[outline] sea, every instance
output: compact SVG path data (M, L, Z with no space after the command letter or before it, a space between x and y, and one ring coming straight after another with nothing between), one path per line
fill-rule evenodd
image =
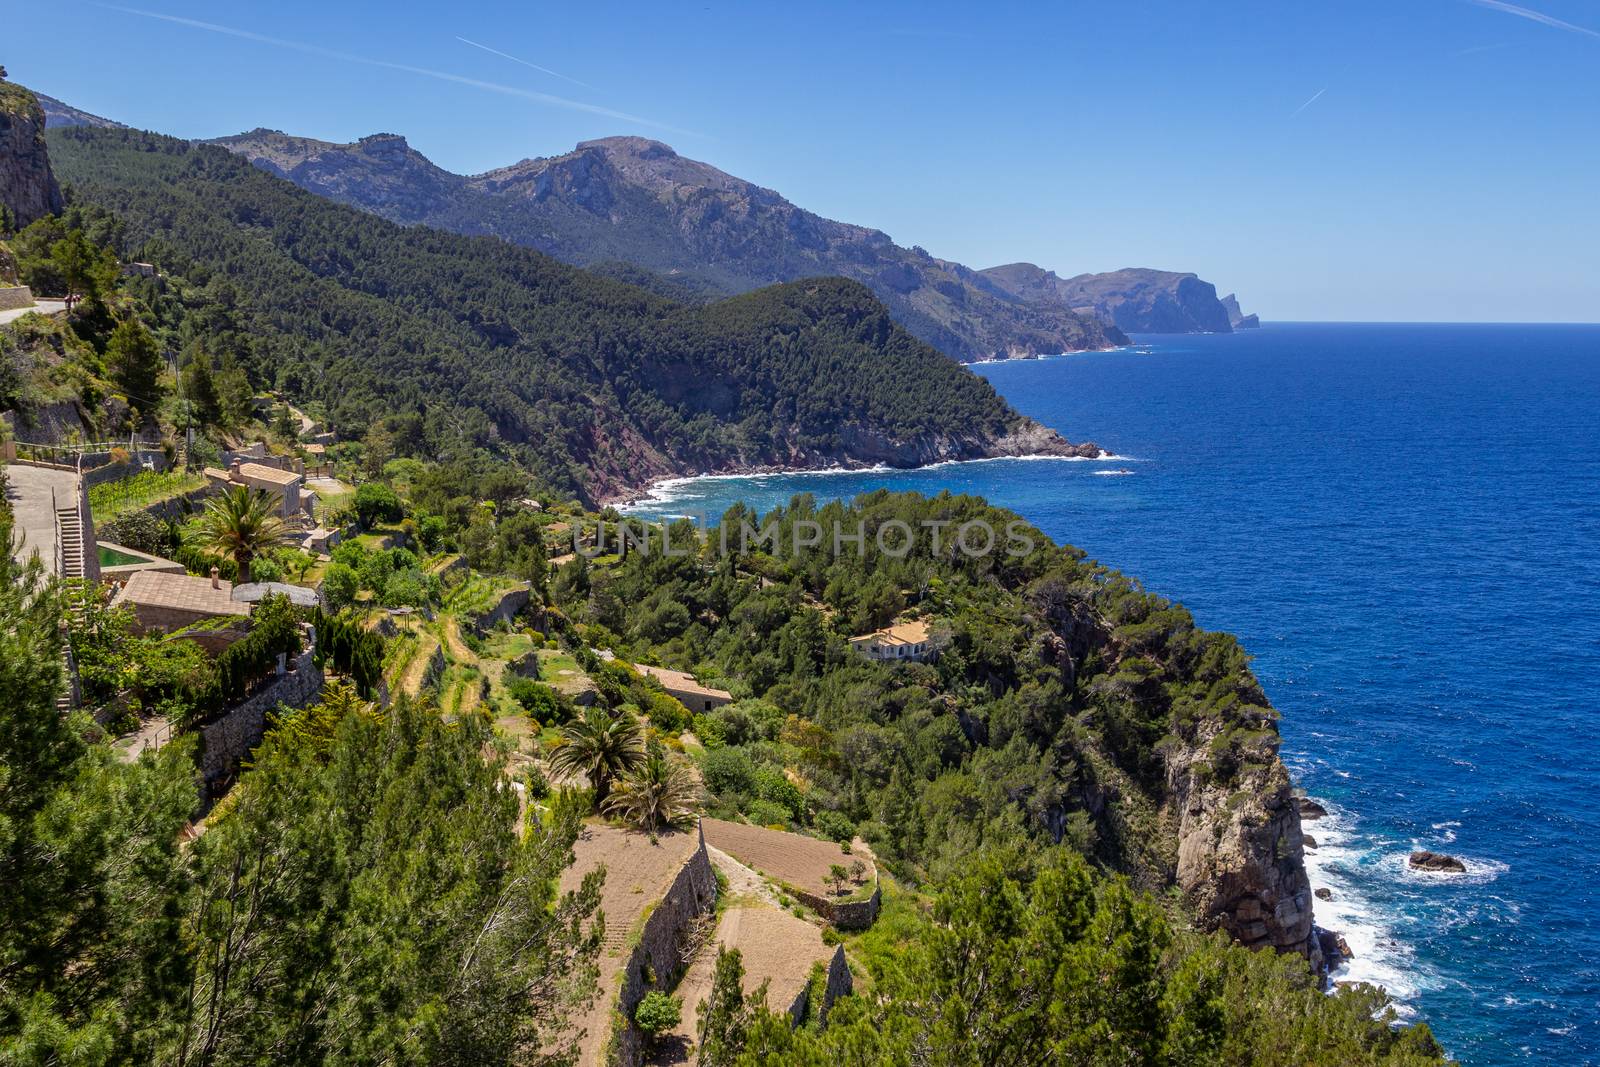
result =
M1314 884L1333 894L1315 905L1319 925L1344 933L1356 956L1333 977L1385 986L1405 1019L1426 1019L1449 1052L1467 1064L1600 1064L1600 426L1600 325L1272 324L1231 335L1140 336L1126 349L975 366L1015 407L1076 441L1093 440L1116 456L1106 461L994 460L920 468L673 480L629 509L645 516L716 516L737 499L764 509L805 491L825 500L878 488L979 494L1189 607L1203 626L1238 634L1282 719L1283 755L1299 785L1329 808L1330 817L1305 824L1317 847L1306 855ZM1410 872L1405 858L1418 847L1460 856L1468 872L1447 877Z

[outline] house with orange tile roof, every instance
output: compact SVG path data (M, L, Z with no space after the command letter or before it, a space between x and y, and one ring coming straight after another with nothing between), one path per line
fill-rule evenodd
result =
M887 662L904 661L926 662L937 654L937 646L927 620L916 619L900 621L871 633L850 638L849 643L853 649L870 659Z

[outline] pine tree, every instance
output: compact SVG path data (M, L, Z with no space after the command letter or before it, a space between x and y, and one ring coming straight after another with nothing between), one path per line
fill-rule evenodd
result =
M182 372L182 391L184 396L193 406L194 417L205 427L220 426L223 420L220 399L214 379L210 356L202 350L197 349L191 352Z
M148 415L154 412L160 400L160 376L163 364L159 347L150 331L138 320L130 317L117 325L107 342L106 359L112 378L134 406Z
M222 353L215 378L215 388L218 399L220 424L229 428L241 427L250 420L254 411L254 395L248 376L232 351Z
M719 948L709 997L700 1007L699 1055L697 1062L701 1067L732 1067L745 1047L751 1022L765 1012L765 984L748 999L744 996L742 954L738 949Z
M92 724L81 713L63 717L54 704L62 685L60 587L35 559L20 565L13 560L10 517L0 509L0 879L0 1057L9 1063L80 1063L145 1062L151 1058L150 1038L170 1015L186 979L186 959L178 949L175 904L184 887L178 836L197 800L191 745L182 739L133 764L121 762L105 744L84 739Z
M276 730L259 749L232 808L193 847L200 885L185 915L185 941L196 946L196 971L179 1032L163 1056L198 1067L239 1063L383 1063L506 1064L530 1062L569 1043L566 1024L593 984L597 934L589 920L598 902L599 874L590 876L576 894L558 895L557 878L570 860L582 813L558 803L550 817L519 824L519 795L504 786L504 763L493 756L492 726L475 718L446 723L435 708L401 698L383 717L351 712L349 694L339 694L331 730Z

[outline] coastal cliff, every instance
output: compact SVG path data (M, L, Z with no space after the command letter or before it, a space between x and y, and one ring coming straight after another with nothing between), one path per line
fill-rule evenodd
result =
M1227 740L1228 727L1213 722L1197 728L1167 755L1170 812L1177 824L1178 848L1176 883L1202 922L1221 928L1245 946L1298 952L1320 970L1325 966L1314 925L1313 899L1305 862L1301 823L1287 770L1278 758L1278 734L1270 719L1262 718L1251 744L1250 758L1219 772L1216 753Z
M1046 585L1034 588L1031 605L1048 629L1042 652L1069 690L1076 690L1074 714L1100 731L1101 740L1085 749L1081 799L1097 823L1102 858L1153 892L1175 887L1201 928L1222 930L1244 946L1300 954L1321 974L1326 966L1316 929L1299 812L1280 753L1276 714L1233 637L1198 630L1186 610L1131 588L1118 590L1113 579L1112 594L1086 598L1068 588ZM1125 733L1141 719L1151 733ZM1157 739L1154 723L1165 723L1166 735ZM1138 711L1125 724L1123 708Z
M1129 333L1229 333L1237 326L1246 325L1234 296L1219 300L1215 286L1190 273L1131 268L1101 274L1084 274L1065 279L1031 263L1016 263L987 269L981 273L998 287L1024 301L1060 304Z
M34 94L21 86L0 80L0 208L11 226L21 228L41 217L62 210L62 195L52 171L44 137L45 119L43 109Z

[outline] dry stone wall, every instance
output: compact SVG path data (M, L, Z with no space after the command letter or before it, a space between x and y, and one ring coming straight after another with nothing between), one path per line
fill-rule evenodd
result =
M320 695L324 679L323 672L313 662L314 649L309 646L290 664L288 669L263 688L216 720L201 728L202 741L200 759L200 768L208 790L225 781L237 770L242 760L263 738L267 713L281 705L293 708L309 706Z
M615 1055L613 1061L621 1067L641 1067L644 1061L643 1034L632 1022L633 1012L645 995L653 989L670 990L678 977L688 936L697 919L713 910L718 891L701 829L697 826L698 845L680 871L670 888L646 919L640 938L621 975L617 1008L628 1023L620 1032L613 1033Z

